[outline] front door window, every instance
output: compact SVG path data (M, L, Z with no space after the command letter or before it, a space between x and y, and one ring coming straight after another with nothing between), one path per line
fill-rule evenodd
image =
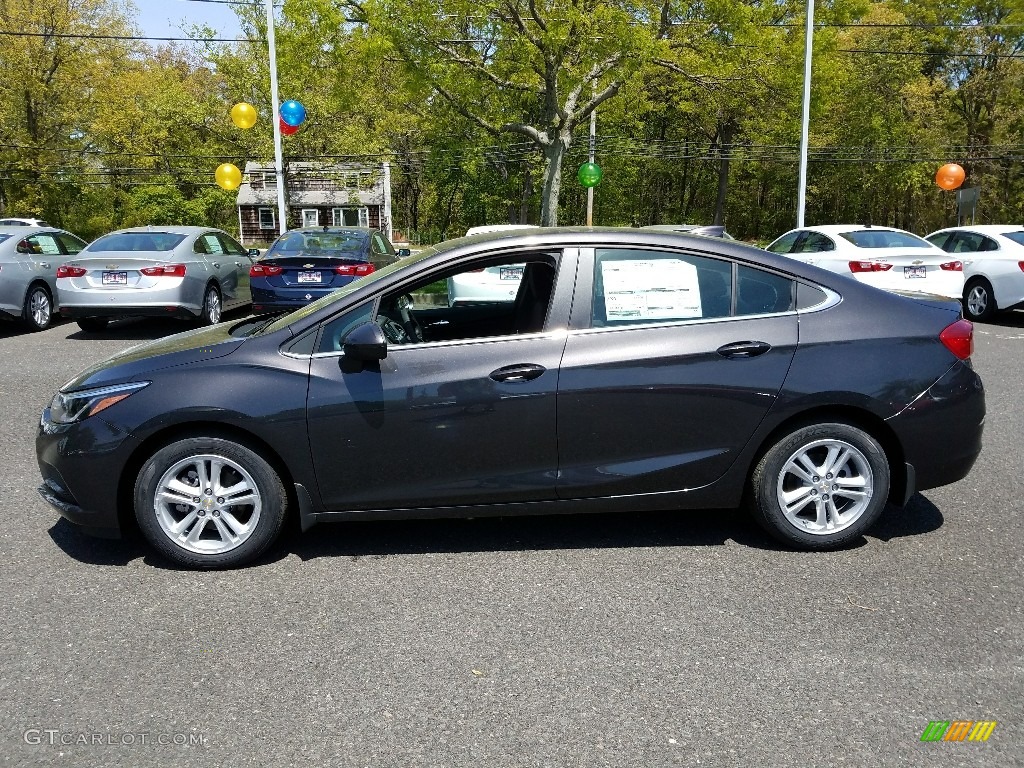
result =
M303 227L315 227L319 225L319 209L302 209L302 219Z

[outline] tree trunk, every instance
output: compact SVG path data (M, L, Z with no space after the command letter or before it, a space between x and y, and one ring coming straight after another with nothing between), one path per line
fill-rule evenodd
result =
M558 207L560 192L563 160L566 152L571 144L571 134L560 134L543 147L546 162L542 198L540 226L553 227L558 225Z
M735 124L732 119L728 119L720 127L720 141L719 145L720 153L718 180L718 187L713 224L719 226L724 224L724 210L728 187L731 147L735 132Z

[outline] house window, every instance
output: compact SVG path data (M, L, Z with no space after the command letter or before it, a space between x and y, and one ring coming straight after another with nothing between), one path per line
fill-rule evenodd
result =
M314 227L319 225L319 209L302 209L301 216L302 214L302 227Z
M272 230L276 228L275 213L273 208L258 208L259 220L259 225L260 229L267 229Z
M263 180L264 188L276 188L277 184L277 176L276 172L263 172Z
M332 209L332 226L352 226L369 227L369 217L368 208L364 207L341 207Z

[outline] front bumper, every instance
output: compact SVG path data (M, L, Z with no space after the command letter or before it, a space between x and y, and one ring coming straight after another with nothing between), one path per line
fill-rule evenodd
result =
M66 519L94 534L109 537L117 537L120 531L119 512L119 484L124 466L137 444L134 438L95 416L73 424L52 423L48 407L42 414L36 440L37 461L43 481L38 490L41 496Z

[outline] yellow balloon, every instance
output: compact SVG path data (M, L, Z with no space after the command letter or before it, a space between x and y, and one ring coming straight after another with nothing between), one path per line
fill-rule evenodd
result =
M234 105L231 110L231 118L236 127L243 129L249 129L257 122L258 114L256 110L251 104L245 102L241 102Z
M233 190L238 188L241 182L241 172L238 167L230 163L224 163L217 167L215 174L216 181L219 186L226 190Z

